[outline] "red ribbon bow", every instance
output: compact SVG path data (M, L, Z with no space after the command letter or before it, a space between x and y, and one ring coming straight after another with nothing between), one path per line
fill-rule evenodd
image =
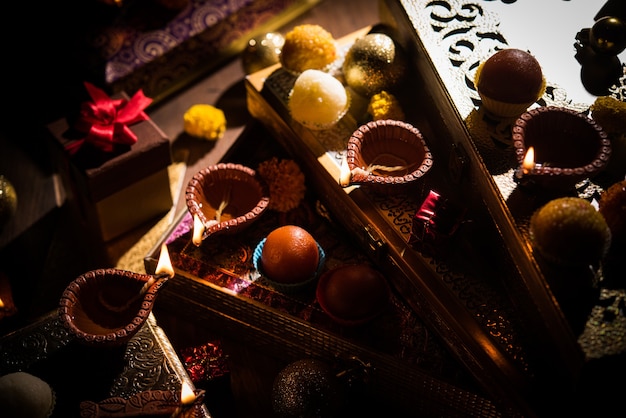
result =
M85 142L89 143L106 152L112 152L115 143L132 145L137 142L137 137L128 126L148 119L148 115L144 111L151 103L153 99L146 97L140 89L130 100L124 99L113 100L102 90L85 81L84 84L93 102L84 102L81 106L80 116L74 127L78 130L86 134L85 138L72 142L65 147L70 154L75 154Z

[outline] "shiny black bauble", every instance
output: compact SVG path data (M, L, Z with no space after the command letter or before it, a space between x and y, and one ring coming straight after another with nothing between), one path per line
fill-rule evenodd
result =
M612 55L617 55L626 49L626 24L620 19L615 17L607 16L596 21L592 27L589 34L589 42L591 47L598 53Z

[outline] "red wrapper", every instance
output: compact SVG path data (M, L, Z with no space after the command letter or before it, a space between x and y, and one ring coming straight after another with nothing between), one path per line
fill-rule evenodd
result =
M434 254L444 251L448 241L458 228L463 220L466 210L454 204L435 191L431 190L422 204L413 217L412 229L408 243L419 251L429 254Z
M210 341L203 345L181 349L181 357L185 367L191 379L194 384L205 381L209 381L229 374L230 371L227 364L227 356L224 354L219 341Z

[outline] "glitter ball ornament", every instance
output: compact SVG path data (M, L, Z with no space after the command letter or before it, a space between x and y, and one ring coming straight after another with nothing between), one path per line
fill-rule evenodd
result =
M250 39L241 56L243 68L246 74L250 74L270 66L278 63L281 51L285 41L283 34L273 32L269 32Z
M272 390L272 405L277 418L331 418L338 415L343 402L343 387L330 366L321 360L309 359L304 359L293 362L280 371L274 382Z
M4 176L0 175L0 229L4 227L10 220L14 215L17 209L17 195L15 190L11 182Z
M356 92L363 96L369 97L384 90L390 90L401 81L407 70L407 60L403 50L388 35L381 33L370 33L356 40L347 53L342 68L343 74L347 84Z

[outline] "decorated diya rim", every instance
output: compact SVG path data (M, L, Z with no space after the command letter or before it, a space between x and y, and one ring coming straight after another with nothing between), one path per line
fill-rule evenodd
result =
M133 338L147 320L152 310L158 291L167 282L168 277L159 277L111 268L89 271L79 276L68 285L62 294L57 311L60 321L69 332L82 343L93 346L102 347L111 347L123 345ZM129 298L117 300L119 296Z
M292 283L284 283L275 281L268 277L263 271L261 264L261 258L264 245L266 241L266 238L262 238L255 248L253 254L253 263L254 267L259 273L263 279L265 281L273 288L286 294L291 294L299 292L309 287L316 280L326 261L326 254L320 244L316 241L319 257L317 269L313 274L303 281Z
M381 273L374 269L370 271L375 274L379 279L383 291L377 305L366 314L359 317L347 317L333 311L327 300L326 291L330 280L340 271L357 267L370 266L363 264L355 264L345 264L326 271L319 278L316 289L316 300L322 310L335 322L343 326L354 327L366 324L372 321L384 313L388 309L391 299L391 289L387 281Z
M238 232L248 227L254 222L268 209L270 200L268 187L255 170L242 164L230 163L219 163L204 168L197 172L190 180L185 192L187 208L192 217L197 216L204 227L203 239L209 236L220 234L230 234ZM216 218L220 218L219 222Z
M367 186L378 192L387 193L394 193L407 190L417 180L423 177L431 168L433 164L433 156L420 130L409 123L402 121L389 119L371 121L358 127L352 134L348 141L346 161L350 175L350 179L341 185L362 185Z
M584 113L561 106L542 106L524 112L514 123L512 127L512 142L519 167L523 166L529 147L538 148L535 152L538 156L541 147L554 147L550 154L565 156L572 155L573 163L551 162L539 161L531 168L524 170L520 168L515 179L522 184L535 183L548 189L571 189L577 184L596 175L606 167L609 161L612 150L611 143L608 135L598 123ZM565 136L570 134L571 138L556 139L555 129L559 129Z

